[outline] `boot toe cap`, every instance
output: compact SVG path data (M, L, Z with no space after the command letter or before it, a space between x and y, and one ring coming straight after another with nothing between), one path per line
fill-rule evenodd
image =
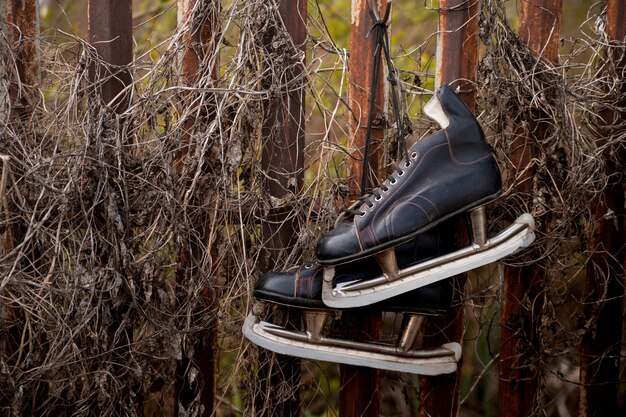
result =
M255 299L273 302L298 308L325 308L321 299L322 281L322 275L323 269L318 265L310 263L303 266L295 270L283 272L269 272L261 276L256 283L253 293Z
M295 274L288 272L270 272L261 276L256 283L254 290L254 294L255 298L264 299L266 294L271 294L284 297L293 297L294 292Z
M330 262L355 255L362 251L357 236L354 224L350 222L344 222L321 237L316 246L316 253L319 260L323 262Z

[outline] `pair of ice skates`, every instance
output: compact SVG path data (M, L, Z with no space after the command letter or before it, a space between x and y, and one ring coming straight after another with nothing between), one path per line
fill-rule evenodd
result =
M456 275L498 260L534 242L533 217L526 213L495 237L487 239L484 205L497 197L501 188L500 172L480 126L470 111L449 87L444 84L423 111L441 126L441 130L426 137L413 145L388 179L370 193L361 198L341 215L333 228L318 241L316 250L318 262L307 263L286 272L269 272L259 279L253 293L258 302L244 323L244 334L253 343L278 353L305 358L427 375L455 372L462 348L458 342L447 343L436 349L424 350L413 348L425 317L446 314L457 300ZM402 312L404 318L400 335L395 345L378 342L361 342L327 336L328 319L342 309L366 307L376 311ZM259 319L266 302L302 309L304 331L295 331ZM457 251L451 244L453 232L450 220L458 215L470 212L473 244Z

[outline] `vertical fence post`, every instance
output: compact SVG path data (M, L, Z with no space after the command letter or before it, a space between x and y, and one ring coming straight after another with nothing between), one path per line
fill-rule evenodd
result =
M499 370L498 403L499 415L520 417L533 415L536 404L538 380L542 368L537 358L540 350L540 345L538 329L541 323L543 304L542 286L543 271L540 265L535 264L528 266L504 268L503 303L501 317L501 340ZM561 23L562 0L538 0L521 4L519 36L537 56L554 64L558 63L558 52ZM511 160L519 172L526 170L526 174L518 180L516 191L524 195L527 202L532 201L533 179L533 172L527 168L535 152L533 148L533 137L540 138L545 137L549 132L550 127L544 123L535 123L530 131L526 131L521 128L512 145Z
M588 327L583 337L581 351L581 379L579 415L583 417L594 417L619 415L620 354L622 338L622 319L624 312L624 242L624 175L609 153L605 156L607 175L611 176L610 182L595 203L595 229L588 248L591 253L586 272L584 292L584 316ZM614 90L605 92L611 97L621 97L621 101L616 104L622 109L626 108L626 81L623 77L626 66L626 3L622 0L608 0L606 34L611 45L620 47L608 51L606 59L607 76L618 78ZM599 144L605 144L607 136L616 133L611 130L626 119L626 113L609 110L600 113ZM617 164L625 163L624 152L611 148L620 159ZM611 212L613 216L604 216Z
M128 66L132 61L132 0L89 0L87 4L87 15L88 37L90 44L97 52L97 60L89 68L90 81L94 87L91 97L98 101L95 112L102 106L115 112L106 116L118 123L115 134L121 137L121 152L125 151L126 140L123 133L125 118L116 120L116 116L126 111L130 103L132 79ZM111 309L112 319L107 329L110 336L110 342L107 346L108 352L123 358L134 337L132 327L125 324L124 315L128 306L122 305ZM106 254L97 254L100 265L107 265L111 261L122 274L124 269L115 257L111 258ZM112 229L105 229L115 239L123 239L127 231L123 230L119 234ZM139 395L136 400L137 409L143 406L143 396ZM122 413L123 404L113 404L118 413ZM113 372L119 372L119 367L126 366L116 362L117 369ZM124 175L124 171L117 174Z
M10 50L8 32L7 26L5 22L5 5L4 0L0 0L0 128L7 124L10 106L9 97L9 72Z
M184 27L183 40L184 49L182 53L180 66L182 82L187 86L194 87L203 79L217 80L218 74L218 47L220 0L211 2L196 0L177 0L178 28ZM217 320L213 319L212 325L200 332L195 333L189 342L193 344L193 357L189 358L184 355L178 362L176 371L175 410L180 408L189 412L195 401L204 410L202 415L209 416L213 415L215 408L217 354L215 350L217 342ZM212 259L218 259L217 246L211 245L208 219L197 219L191 238L180 247L176 281L184 288L189 278L197 274L208 274L213 277L212 271L207 271L202 268L202 260L208 248ZM206 106L200 112L190 108L181 109L181 113L191 114L184 123L184 131L181 136L182 150L177 157L177 165L182 165L183 159L187 157L187 146L196 123L206 125L214 116L215 110ZM207 287L202 289L202 304L197 314L214 314L216 301L212 288ZM194 378L188 377L193 367L199 374ZM205 3L207 7L199 7L201 3ZM188 91L187 95L193 95L194 91Z
M39 4L37 0L0 0L0 18L3 31L0 35L0 52L8 52L0 58L2 66L0 76L4 89L0 93L0 132L8 123L16 133L23 129L21 123L31 117L39 95L34 92L40 80L40 62L38 40L40 28L39 11ZM24 346L28 352L28 341L21 339L31 335L26 329L13 326L7 328L3 326L0 330L0 341L4 341L2 362L12 370L22 368L24 364L18 358L22 356L14 354ZM30 415L41 411L36 409L48 396L48 384L43 381L35 386L26 388L22 394L24 408L15 412ZM10 200L6 195L8 188L8 172L12 166L8 156L0 154L0 173L5 177L0 179L0 214L8 216ZM16 243L22 241L26 231L23 225L14 223L1 236L0 250L12 250ZM6 305L0 300L0 315L11 317L20 309L19 305L14 303ZM39 261L39 254L27 247L24 252L30 265L36 265Z
M440 0L439 5L439 29L437 47L435 82L437 87L444 83L451 83L453 88L459 88L459 94L470 110L474 111L476 99L475 81L478 58L477 37L479 2L462 0ZM462 359L457 371L453 374L428 377L420 377L420 416L443 416L450 417L458 415L459 409ZM426 333L432 336L424 339L424 347L435 347L450 341L461 342L464 324L464 315L462 306L458 306L455 311L446 317L429 319L426 326ZM457 238L461 246L468 245L468 234L460 218ZM465 273L458 278L462 289L465 280ZM452 324L448 321L453 317Z
M382 178L381 166L382 156L381 144L384 137L384 125L377 121L385 120L386 88L386 69L381 60L375 63L376 36L367 36L374 23L368 11L368 3L372 8L376 8L379 15L383 15L390 1L353 0L351 13L349 71L350 124L353 153L349 161L349 187L353 197L358 197L360 192L360 183L363 173L362 161L365 153L366 133L370 109L371 86L374 68L379 66L379 75L375 90L375 103L373 108L369 164L368 187L372 186L376 176ZM378 416L380 407L379 372L375 369L343 365L340 368L340 415L348 417L371 417ZM346 337L355 340L365 337L375 340L380 337L381 313L344 311L342 320L344 324Z
M295 196L300 191L304 175L304 86L295 84L304 70L304 61L291 66L285 74L290 91L269 104L263 128L263 137L267 139L264 143L262 159L263 170L267 173L266 190L273 197L280 199L290 195ZM291 221L281 222L285 216L284 208L271 211L269 221L263 223L264 233L263 245L265 254L261 257L262 269L268 270L278 265L281 255L290 248L294 241L296 224ZM280 16L295 47L304 54L305 49L307 9L305 0L290 1L280 0L278 6ZM264 40L267 48L271 48L271 42L276 33L270 33ZM295 208L289 206L288 211Z
M88 0L88 22L89 40L106 66L98 65L92 67L91 79L99 84L98 95L105 104L109 105L118 113L125 111L129 104L130 94L129 87L132 81L130 72L126 66L132 62L132 0Z
M290 64L280 79L288 84L287 92L279 91L277 96L269 99L266 104L262 133L264 141L261 165L266 174L265 191L277 200L295 198L301 190L304 176L304 86L301 80L301 76L304 70L306 41L307 0L277 0L278 12L297 51L290 51L288 60ZM259 371L262 386L255 399L255 407L259 416L296 416L300 414L300 399L298 393L300 382L300 359L274 354L259 348L259 361L262 365ZM285 207L271 207L262 222L262 248L260 256L260 269L265 272L278 267L296 240L298 233L297 217L293 212L298 209L291 203ZM275 29L270 29L264 36L263 41L266 48L273 54L273 38L278 35ZM296 391L288 398L284 398L284 390L275 389L285 382ZM299 313L289 310L284 320L299 323Z
M5 47L10 49L12 53L4 56L8 81L8 89L13 117L24 118L30 114L38 95L34 94L33 87L39 83L40 73L38 40L39 30L39 2L34 0L2 0L0 4L5 31L0 36L5 37L1 42L6 42ZM10 62L11 57L16 59Z

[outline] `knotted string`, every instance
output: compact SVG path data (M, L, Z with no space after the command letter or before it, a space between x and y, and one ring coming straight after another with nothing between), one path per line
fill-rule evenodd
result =
M391 4L387 3L385 10L384 17L381 19L373 8L368 0L366 4L368 13L373 21L372 26L368 32L366 38L374 31L376 38L376 46L374 56L374 65L370 88L369 107L368 119L366 132L364 157L360 190L360 196L364 196L366 192L367 180L369 172L369 162L374 108L375 108L376 93L379 74L379 64L382 52L384 54L388 71L387 81L391 84L391 91L392 106L398 134L398 142L401 150L406 156L408 151L406 147L403 123L400 112L399 100L396 94L397 84L396 71L391 59L388 32L388 22L391 11Z

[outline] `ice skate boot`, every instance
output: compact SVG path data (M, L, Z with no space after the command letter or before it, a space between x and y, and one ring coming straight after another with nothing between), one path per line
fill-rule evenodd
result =
M422 139L411 147L392 175L372 192L362 197L339 217L334 228L318 241L316 251L320 264L327 266L324 282L323 300L326 305L339 308L366 306L495 261L531 244L534 239L532 215L523 214L510 226L494 238L487 239L484 205L497 197L501 188L500 172L479 123L461 100L447 85L443 85L424 109L425 114L438 122L442 129ZM456 252L406 268L399 268L392 247L411 239L450 217L470 211L473 231L473 244ZM383 271L380 277L332 286L335 272L333 266L374 255Z
M368 310L398 312L404 314L400 336L395 343L352 341L333 336L334 321L330 319L341 313L326 306L321 298L323 275L323 266L310 262L290 271L269 273L260 278L253 293L258 302L244 323L244 334L249 340L257 345L278 353L304 358L426 375L434 375L455 372L461 353L460 343L452 342L435 349L423 350L415 349L414 345L426 316L446 314L457 300L456 279L444 280L371 306ZM258 319L266 307L265 302L284 305L302 309L304 331L295 331ZM368 279L382 272L372 257L337 266L336 283ZM399 262L403 265L416 259L413 250L416 246L412 241L397 248ZM433 246L429 246L420 252L423 257L433 250ZM419 240L433 244L432 239L426 239L424 234Z

